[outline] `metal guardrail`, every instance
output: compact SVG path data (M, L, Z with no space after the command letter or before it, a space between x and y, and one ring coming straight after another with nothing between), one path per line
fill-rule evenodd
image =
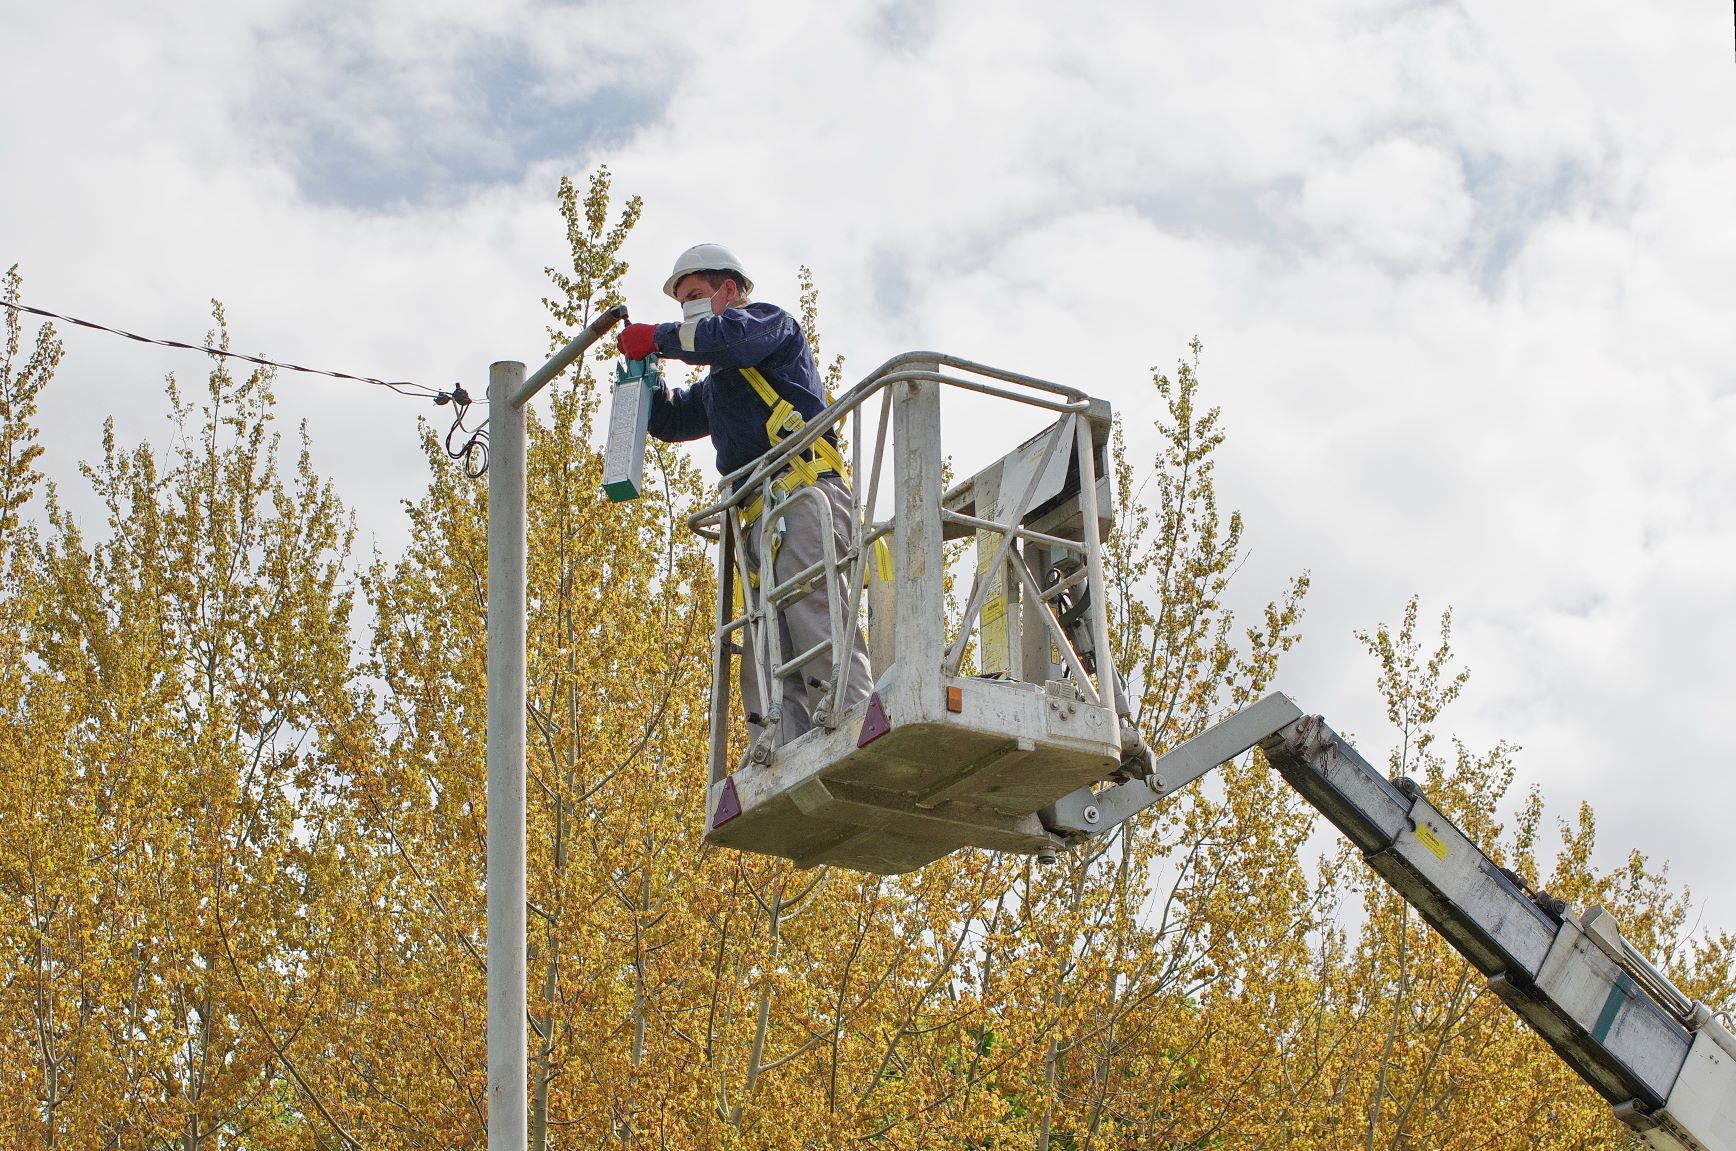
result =
M687 517L688 528L719 545L719 605L714 637L714 691L711 774L714 782L726 774L727 712L729 654L738 636L747 635L749 623L774 619L781 599L805 581L846 579L848 604L832 606L832 640L785 660L765 658L743 643L741 659L754 659L761 700L776 707L778 678L825 651L846 651L860 614L875 543L894 531L895 518L875 519L897 387L925 383L1001 399L1068 417L1055 427L1045 460L1076 447L1081 457L1081 494L1087 538L1073 541L1021 526L1042 469L1038 468L1019 502L997 521L941 509L942 521L1003 536L992 562L981 567L942 662L946 674L956 674L989 590L980 573L1006 561L1016 540L1078 551L1084 564L1059 587L1040 588L1023 563L1010 564L1033 602L1048 603L1083 584L1094 591L1094 639L1100 653L1108 650L1107 620L1102 611L1103 587L1091 429L1085 417L1094 400L1081 389L935 351L912 351L888 359L766 455L720 478L721 497ZM851 482L849 546L834 554L828 538L826 559L771 586L752 587L748 557L749 532L736 512L758 499L768 511L774 504L773 486L791 462L830 430L847 428ZM1049 611L1041 613L1068 671L1092 702L1115 703L1114 674L1103 675L1095 688L1066 632ZM829 699L840 700L848 670L847 660L834 660ZM882 399L871 437L864 435L867 404L877 395ZM742 608L736 611L730 587L742 589ZM769 555L760 555L760 571L769 571Z

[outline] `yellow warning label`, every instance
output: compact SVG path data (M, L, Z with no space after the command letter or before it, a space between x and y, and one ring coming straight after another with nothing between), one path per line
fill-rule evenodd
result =
M987 578L987 592L979 615L979 631L981 639L980 670L987 674L1010 671L1011 632L1007 614L1007 598L1004 567L993 572ZM1000 544L996 533L978 530L976 541L979 567L988 564Z
M1437 835L1433 829L1426 825L1419 824L1416 829L1416 836L1423 845L1427 849L1439 859L1446 860L1448 853L1448 845Z

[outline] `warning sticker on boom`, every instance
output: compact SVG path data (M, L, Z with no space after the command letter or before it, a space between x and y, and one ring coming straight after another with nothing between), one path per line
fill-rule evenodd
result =
M1421 844L1440 860L1446 860L1448 853L1448 845L1427 824L1419 824L1416 828L1416 835Z

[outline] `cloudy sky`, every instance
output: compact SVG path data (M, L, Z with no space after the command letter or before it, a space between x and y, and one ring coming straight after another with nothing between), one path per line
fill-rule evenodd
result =
M1234 592L1249 613L1305 568L1313 577L1304 637L1278 684L1381 757L1390 737L1355 630L1397 620L1414 592L1431 622L1448 605L1472 683L1444 723L1476 749L1520 743L1518 791L1537 784L1560 816L1587 800L1597 809L1606 866L1637 847L1694 889L1707 926L1736 928L1727 719L1736 675L1727 656L1736 608L1736 135L1731 13L1719 4L1356 0L1241 3L836 0L826 3L282 2L0 4L0 265L20 264L28 303L155 335L200 340L221 297L238 349L359 374L481 389L491 360L545 357L544 269L565 255L555 185L606 164L647 211L627 247L637 317L675 318L656 290L675 252L698 239L728 242L752 267L764 299L793 302L799 264L819 280L826 347L859 374L898 351L926 346L1085 386L1115 402L1148 453L1152 367L1172 368L1198 334L1209 401L1224 409L1219 498L1247 514L1249 555ZM432 408L364 386L286 374L277 385L286 428L307 421L318 461L356 509L364 553L404 542L400 505L424 484L413 421ZM67 359L45 405L50 470L70 490L111 413L123 439L167 442L162 377L201 378L203 359L67 327Z

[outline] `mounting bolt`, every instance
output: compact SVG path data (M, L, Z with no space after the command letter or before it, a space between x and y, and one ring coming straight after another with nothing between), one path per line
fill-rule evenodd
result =
M1082 814L1085 822L1090 825L1094 825L1099 821L1100 815L1098 808L1094 805L1087 805L1083 810Z

